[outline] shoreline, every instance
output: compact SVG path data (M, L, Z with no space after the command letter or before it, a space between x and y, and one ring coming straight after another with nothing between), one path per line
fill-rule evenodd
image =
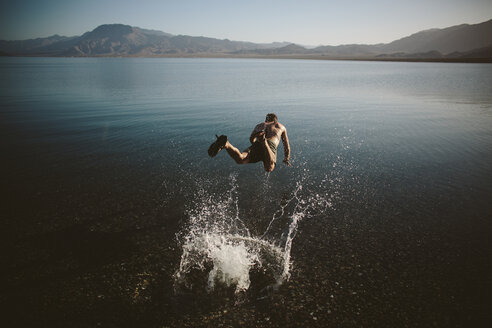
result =
M139 55L120 55L116 56L108 55L84 56L55 56L39 54L31 55L8 55L2 54L0 57L28 57L51 58L215 58L220 59L224 58L231 59L284 59L307 60L321 60L344 61L364 61L387 62L418 62L441 63L492 63L492 58L421 58L399 57L350 57L322 55L298 55L294 54L290 55L242 55L220 54L204 54L162 55L149 55L145 56Z

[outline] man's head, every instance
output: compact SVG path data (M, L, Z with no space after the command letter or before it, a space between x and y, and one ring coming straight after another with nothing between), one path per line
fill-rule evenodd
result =
M275 122L275 124L278 120L276 114L272 113L270 113L266 115L265 123L266 122Z

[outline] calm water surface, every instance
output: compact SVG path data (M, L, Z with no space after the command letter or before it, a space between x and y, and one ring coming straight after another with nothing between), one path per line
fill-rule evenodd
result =
M146 321L150 325L192 325L198 322L236 324L241 320L254 327L266 323L316 324L320 319L335 324L361 324L434 322L438 325L459 325L471 318L486 318L486 292L491 286L490 246L492 178L492 64L466 64L232 59L0 58L0 126L2 158L2 229L5 253L4 260L9 297L21 303L13 312L43 304L39 310L47 323L57 310L69 311L68 323L82 313L84 323L106 322L112 324ZM247 275L252 283L239 297L231 288L206 289L211 266L186 272L186 283L176 291L175 276L184 255L184 241L192 230L213 233L210 221L222 216L242 225L240 230L226 231L261 239L283 248L291 241L289 276L275 292L268 288L276 275L253 266ZM223 152L211 160L206 151L215 134L226 134L237 148L247 148L250 131L269 112L275 112L286 127L291 141L293 169L281 165L281 146L277 169L268 176L259 165L238 166ZM295 217L301 213L293 234L288 235ZM106 314L112 306L121 316ZM279 305L265 310L265 303Z

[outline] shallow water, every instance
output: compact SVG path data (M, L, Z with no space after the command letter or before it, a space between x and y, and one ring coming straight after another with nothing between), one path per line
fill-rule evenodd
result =
M492 181L492 64L412 63L238 59L0 58L0 104L3 195L2 227L8 280L13 286L38 285L39 294L26 290L17 293L33 304L62 295L69 300L43 310L70 309L79 302L127 309L131 320L140 320L142 311L154 318L150 325L202 322L207 314L227 309L233 323L251 307L261 308L263 298L283 305L252 317L271 318L273 323L282 324L288 313L301 313L288 322L314 322L313 317L340 322L354 315L347 304L357 304L365 322L378 322L375 307L387 313L394 303L404 304L393 312L411 324L417 315L449 324L457 308L480 309L473 300L483 297L482 286L460 280L461 274L483 280L491 270L485 263L491 250L489 243ZM247 148L250 130L269 112L275 112L289 131L294 168L281 165L282 147L278 150L279 163L273 174L264 173L260 164L238 166L223 152L211 160L205 151L216 134L226 134L239 149ZM46 295L42 281L53 284L62 282L58 293ZM95 321L119 322L104 312L92 315ZM358 300L343 298L333 303L338 293L362 297ZM417 311L408 305L421 302L425 305ZM306 310L292 310L303 300ZM66 252L51 246L56 240ZM100 282L110 274L114 282ZM88 290L80 296L73 290ZM466 303L455 301L460 295Z

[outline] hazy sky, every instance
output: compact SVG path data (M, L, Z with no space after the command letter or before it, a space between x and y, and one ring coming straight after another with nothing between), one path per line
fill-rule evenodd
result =
M56 34L69 36L80 35L95 28L101 24L120 23L177 34L256 42L288 41L304 45L332 45L356 43L372 44L389 42L425 29L447 27L464 23L472 24L486 21L492 18L492 0L344 0L243 0L239 1L229 0L148 0L74 0L0 0L0 39L8 40L44 37Z

